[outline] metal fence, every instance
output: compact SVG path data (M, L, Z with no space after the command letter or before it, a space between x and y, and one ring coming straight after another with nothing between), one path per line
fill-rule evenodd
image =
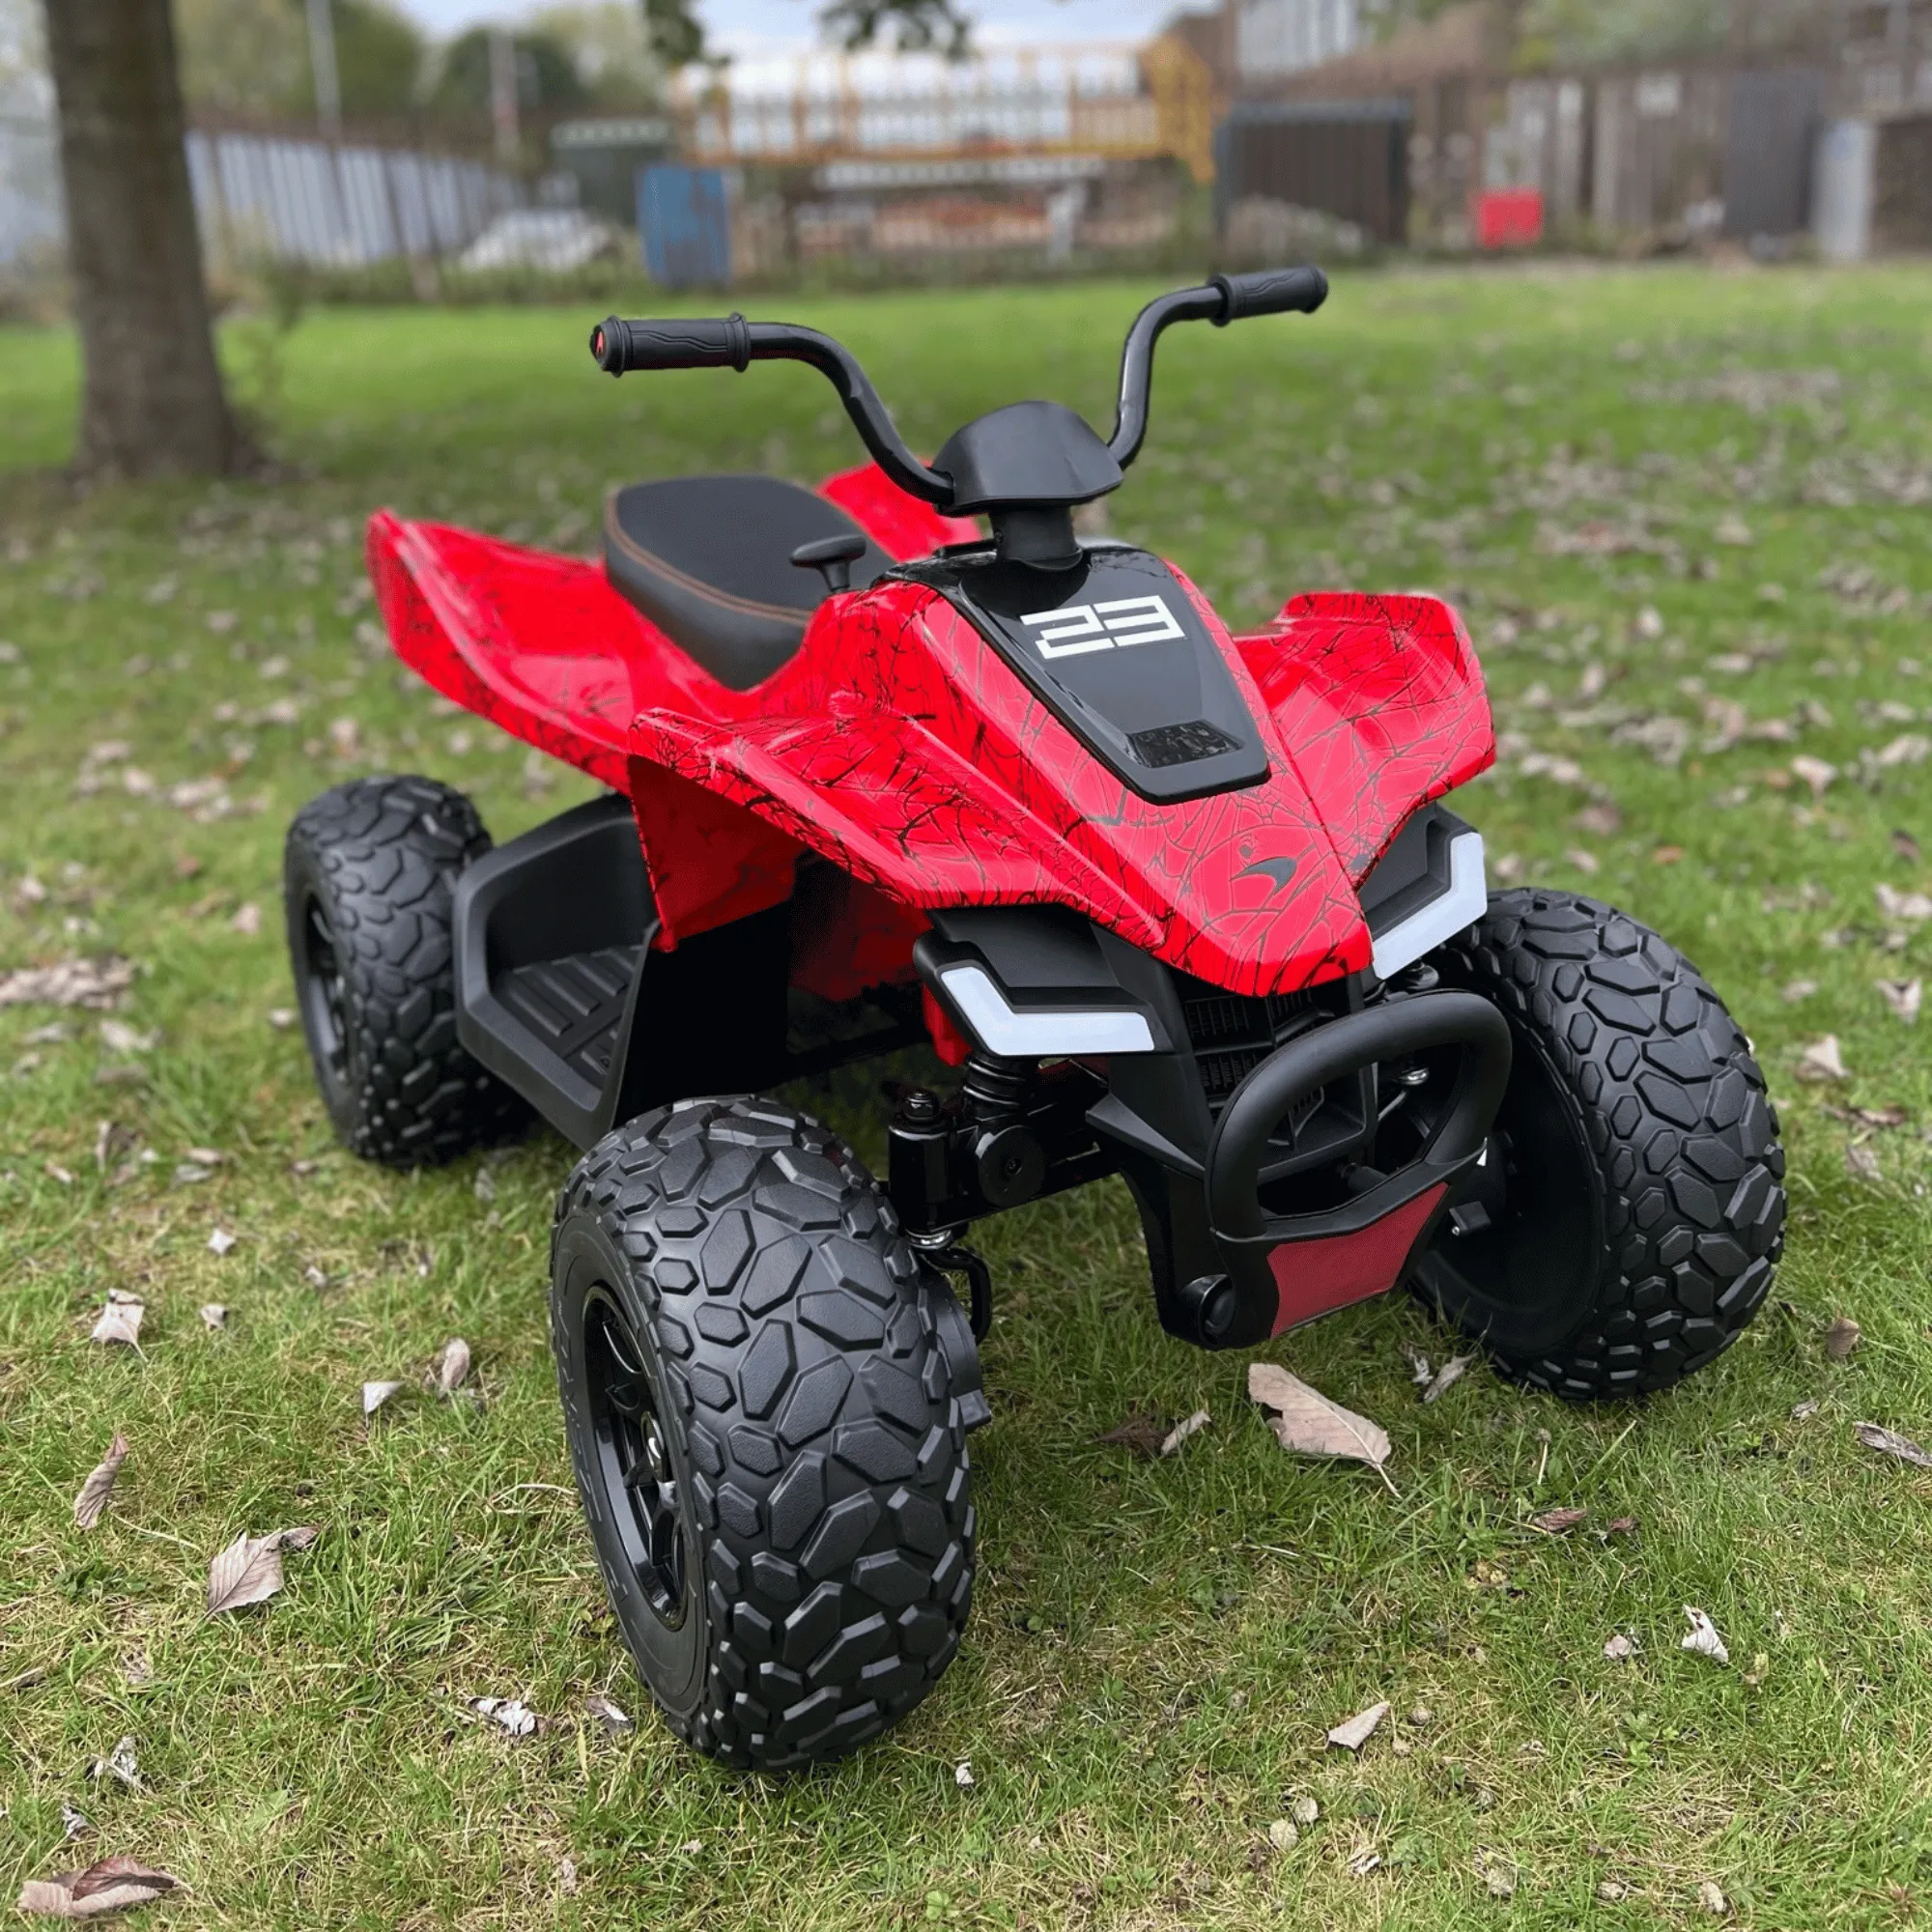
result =
M528 193L518 177L472 160L417 152L234 131L194 131L186 139L189 169L206 247L213 262L233 266L265 259L353 269L400 257L417 259L448 255L471 242L497 215L528 203Z

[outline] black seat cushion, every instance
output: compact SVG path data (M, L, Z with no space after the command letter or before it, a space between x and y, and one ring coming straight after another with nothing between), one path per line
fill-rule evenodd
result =
M819 571L792 566L789 554L803 543L863 531L841 509L796 484L762 475L678 477L614 491L606 504L603 550L609 582L713 677L733 689L747 689L775 672L797 651L811 614L827 593ZM893 559L871 542L852 566L852 584L863 588L888 568Z

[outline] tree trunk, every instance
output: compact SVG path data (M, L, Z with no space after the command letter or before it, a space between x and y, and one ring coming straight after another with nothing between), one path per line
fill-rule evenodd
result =
M184 117L169 0L46 0L47 40L59 105L70 258L84 367L84 389L75 462L81 472L140 476L169 472L226 473L242 460L247 446L228 405L216 361L185 146Z

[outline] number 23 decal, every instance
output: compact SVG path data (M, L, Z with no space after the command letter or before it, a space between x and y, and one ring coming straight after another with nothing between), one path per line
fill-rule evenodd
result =
M1043 657L1051 659L1138 644L1183 639L1185 634L1163 597L1149 595L1021 615L1021 624L1038 628L1036 640Z

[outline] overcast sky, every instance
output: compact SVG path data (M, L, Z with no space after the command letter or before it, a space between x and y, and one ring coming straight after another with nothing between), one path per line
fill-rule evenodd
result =
M1175 9L1175 0L965 0L965 8L985 43L1009 44L1019 42L1138 40L1151 33ZM811 43L815 39L815 0L700 0L699 13L712 38L726 49L743 54ZM512 21L531 9L516 0L400 0L408 12L439 37L481 21Z

